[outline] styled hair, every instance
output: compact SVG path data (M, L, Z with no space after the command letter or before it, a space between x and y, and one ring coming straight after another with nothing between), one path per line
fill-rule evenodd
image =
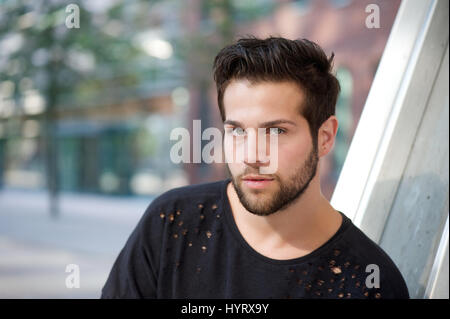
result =
M252 84L264 81L273 82L290 81L294 82L303 90L305 97L304 103L300 107L300 112L308 121L313 141L317 140L318 129L326 119L335 114L336 101L340 91L340 86L338 81L332 73L334 52L329 59L319 45L306 39L291 40L278 37L271 37L264 39L251 37L240 39L235 43L225 47L215 57L213 68L218 96L218 102L221 118L225 121L225 112L223 102L224 94L228 84L233 80L248 79Z

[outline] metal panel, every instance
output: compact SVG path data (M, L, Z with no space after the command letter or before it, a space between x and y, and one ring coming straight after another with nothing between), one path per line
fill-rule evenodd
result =
M431 269L437 250L445 222L448 215L449 177L449 94L448 90L449 80L448 47L441 67L419 129L396 195L380 244L397 263L406 279L411 295L417 298L423 297ZM384 187L385 182L380 180L380 187Z
M354 220L360 208L360 204L365 192L370 192L370 189L366 188L370 175L374 173L372 167L378 154L379 147L384 137L384 133L406 72L418 38L423 32L424 25L428 18L428 14L434 1L428 0L404 0L400 6L370 91L351 144L331 201L332 205L337 209L343 212L358 225L360 224Z

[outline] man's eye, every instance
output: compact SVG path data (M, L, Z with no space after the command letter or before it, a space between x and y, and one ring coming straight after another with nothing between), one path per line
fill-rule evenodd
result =
M285 130L284 130L280 128L275 127L273 128L268 129L270 130L270 134L273 135L271 134L277 135L285 133Z
M236 136L241 136L245 135L245 130L239 127L236 127L232 129L232 134Z

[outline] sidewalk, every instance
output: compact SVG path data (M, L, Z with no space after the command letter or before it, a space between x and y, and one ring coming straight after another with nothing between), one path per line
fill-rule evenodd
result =
M148 198L117 198L93 195L63 194L60 198L60 216L56 219L51 219L48 210L48 198L46 192L35 192L11 190L0 191L0 298L98 298L114 261L132 231L152 199ZM80 272L80 288L67 289L65 282L70 273L65 272L67 264L78 264Z

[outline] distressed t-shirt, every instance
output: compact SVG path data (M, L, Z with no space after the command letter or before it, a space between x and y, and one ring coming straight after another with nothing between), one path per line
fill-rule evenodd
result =
M307 255L289 260L275 260L260 254L247 243L235 223L226 191L230 179L176 188L166 192L152 201L116 259L102 292L101 298L265 298L409 298L407 287L399 270L387 254L361 231L342 213L342 224L336 233L325 243Z

